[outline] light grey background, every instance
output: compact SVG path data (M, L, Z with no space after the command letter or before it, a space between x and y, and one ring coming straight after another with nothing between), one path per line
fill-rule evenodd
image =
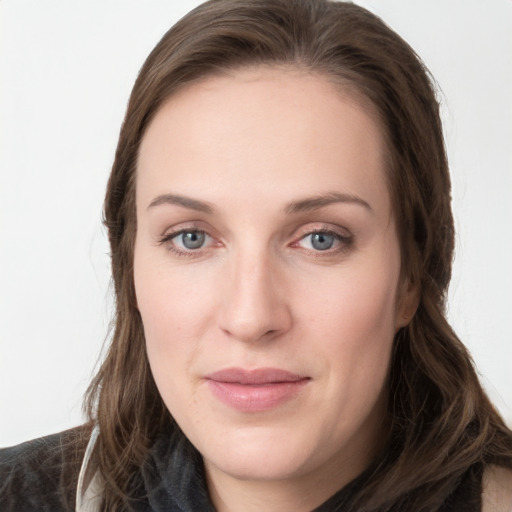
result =
M0 0L0 447L77 425L81 422L81 397L88 384L107 333L110 305L108 245L100 222L104 190L130 89L145 56L168 28L199 1L160 0ZM358 2L381 16L413 46L432 71L442 90L443 118L452 173L454 206L458 231L456 265L450 294L449 315L456 330L472 351L486 388L510 423L512 419L512 150L512 2L508 0L424 0L370 0Z

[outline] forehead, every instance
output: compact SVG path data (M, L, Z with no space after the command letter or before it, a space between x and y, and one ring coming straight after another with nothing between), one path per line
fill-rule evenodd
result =
M142 141L138 159L137 200L149 201L148 193L165 193L174 188L181 194L196 193L199 187L206 196L218 191L221 200L223 188L227 198L237 192L252 196L269 194L278 198L285 195L279 188L284 186L289 196L319 193L334 189L359 195L363 189L372 200L387 205L388 199L385 172L385 144L378 120L371 107L356 94L322 76L287 68L256 67L239 70L224 75L210 77L183 88L164 103L150 124Z

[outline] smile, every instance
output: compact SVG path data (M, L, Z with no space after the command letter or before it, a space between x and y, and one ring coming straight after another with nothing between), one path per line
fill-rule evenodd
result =
M244 412L261 412L274 409L296 396L311 378L295 374L284 370L269 368L258 369L249 371L237 368L231 368L216 372L207 376L206 380L210 390L217 399L234 409Z

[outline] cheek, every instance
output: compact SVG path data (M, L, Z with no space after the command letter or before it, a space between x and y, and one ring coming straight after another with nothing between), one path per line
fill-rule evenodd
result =
M332 333L328 338L336 337L347 342L361 343L361 336L369 342L376 337L370 334L386 334L393 338L396 312L396 285L398 278L398 273L392 268L379 266L374 269L366 266L359 269L354 267L330 277L323 282L319 279L313 281L304 289L296 293L303 297L303 317L307 319L310 324Z
M134 274L137 302L143 323L148 356L154 378L166 402L165 389L171 388L173 382L186 372L205 338L213 310L212 303L214 295L211 281L196 272L173 268L161 258L155 259L141 251L136 256L134 266Z
M305 350L313 350L321 354L329 369L325 374L329 376L329 385L333 392L344 397L339 403L360 410L362 400L370 406L381 392L387 377L395 330L396 302L396 292L399 270L398 265L380 263L375 265L366 264L359 267L355 265L322 282L316 279L316 286L312 283L297 294L302 296L302 330L309 333L304 340ZM313 338L316 345L313 349L308 348Z
M176 417L200 417L200 411L196 411L194 381L191 377L191 368L201 348L205 336L209 304L206 298L211 296L207 289L207 282L198 280L192 275L186 276L186 273L169 271L165 266L159 266L141 258L135 265L135 283L138 305L143 323L148 358L152 374L160 394L168 410Z

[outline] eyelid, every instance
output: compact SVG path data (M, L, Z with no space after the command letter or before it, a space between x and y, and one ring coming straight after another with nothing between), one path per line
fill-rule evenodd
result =
M324 250L325 251L305 248L301 248L301 249L312 254L316 257L326 256L336 254L348 250L353 243L353 235L345 228L328 224L320 224L314 225L308 224L308 225L301 227L294 236L294 240L290 245L291 247L295 247L299 246L299 243L307 237L319 233L328 234L334 236L337 242L336 247Z
M195 232L204 233L208 235L213 238L218 238L210 226L202 221L198 220L192 220L190 221L180 222L174 225L170 226L166 226L157 236L159 242L164 239L168 239L181 233L186 232Z
M157 244L166 246L167 250L179 257L189 257L193 258L202 256L212 245L212 240L215 244L216 237L211 232L211 230L205 229L201 224L203 223L192 222L188 223L184 223L174 227L166 229L163 234L158 237ZM173 239L183 234L184 233L193 232L205 234L209 238L211 239L209 244L207 246L196 249L188 249L179 247L173 243Z
M296 230L293 236L293 240L288 246L294 248L299 247L304 251L312 254L317 257L332 255L343 252L349 249L354 242L352 233L346 228L341 226L323 223L309 223ZM218 236L214 235L211 229L205 227L203 222L195 222L193 221L180 224L171 228L167 228L157 241L158 245L167 245L167 250L178 256L185 257L198 257L203 256L205 252L216 246L222 245ZM210 243L206 246L196 249L183 249L172 243L173 238L187 232L194 232L203 233L210 238ZM318 233L333 235L337 242L334 248L323 250L311 249L300 247L299 243L306 237Z
M294 239L298 240L308 235L316 233L327 233L332 234L342 239L349 239L353 237L352 233L348 229L344 227L331 224L323 223L308 223L297 230L294 236Z

